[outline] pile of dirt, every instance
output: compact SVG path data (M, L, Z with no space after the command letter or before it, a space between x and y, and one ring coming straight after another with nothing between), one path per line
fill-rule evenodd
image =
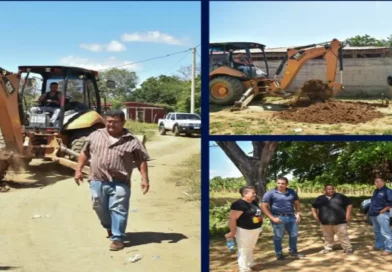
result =
M313 104L307 107L302 107L305 105L293 105L287 110L274 114L274 117L297 122L312 123L325 124L348 123L354 124L366 122L384 116L381 112L377 111L375 106L363 103L347 102L335 101L331 100L323 103L321 102Z

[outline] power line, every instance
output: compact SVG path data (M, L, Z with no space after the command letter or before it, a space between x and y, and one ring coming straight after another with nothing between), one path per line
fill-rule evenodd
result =
M99 70L102 71L107 70L120 67L137 64L147 62L153 60L169 57L175 55L176 55L187 52L191 51L193 48L189 48L189 49L182 51L177 52L165 55L160 56L147 59L135 62L129 63L128 63L121 65L111 67ZM199 43L199 45L195 47L196 48L201 45Z
M189 52L191 51L187 52L187 54L186 54L174 65L173 66L171 69L172 69L182 62L185 58L185 57L189 56L191 52Z

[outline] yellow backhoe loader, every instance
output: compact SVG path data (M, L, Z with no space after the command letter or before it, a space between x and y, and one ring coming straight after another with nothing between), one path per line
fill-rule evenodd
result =
M210 103L221 105L234 105L232 110L237 110L245 108L257 94L286 97L290 97L292 94L285 92L305 63L309 60L321 57L325 59L326 63L326 82L315 80L305 83L297 94L297 97L308 97L311 101L315 101L319 100L324 101L344 89L342 81L343 61L342 53L343 43L334 38L331 42L327 43L315 44L288 49L285 57L280 64L273 78L269 78L269 71L267 59L265 52L265 45L256 43L242 42L210 43ZM251 56L251 51L257 50L262 53L265 66L265 71L254 65ZM340 72L341 78L340 83L335 81L338 59L340 64ZM279 80L279 76L287 62L287 65L283 75Z
M77 164L77 158L84 144L85 139L89 134L97 129L105 127L105 122L102 116L104 110L101 101L101 94L98 89L98 72L91 70L76 67L54 66L20 66L17 74L0 68L0 183L10 166L17 167L28 163L35 158L40 158L55 161L63 165L74 169ZM37 96L44 96L53 82L59 87L60 96L57 119L53 123L53 111L48 111L48 105L35 105L30 101L36 101ZM107 81L106 86L113 89L115 85L115 81ZM138 139L145 143L146 138L142 135L137 135ZM88 165L83 171L87 174L89 170Z

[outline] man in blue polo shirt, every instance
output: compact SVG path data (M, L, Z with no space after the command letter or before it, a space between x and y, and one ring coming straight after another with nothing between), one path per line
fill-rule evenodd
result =
M289 236L289 254L294 257L300 258L305 256L303 254L299 254L297 250L298 224L300 221L300 204L298 196L296 192L288 187L288 179L284 177L280 177L277 181L277 187L267 192L264 196L262 202L262 209L264 214L270 218L274 232L274 246L276 255L278 260L284 260L285 256L283 255L282 242L286 229Z
M390 226L390 208L392 208L392 190L385 186L385 180L382 178L375 178L375 184L376 188L371 199L371 202L369 210L369 216L371 217L373 225L373 229L375 234L375 250L381 250L385 251L380 255L386 256L392 254L392 238Z

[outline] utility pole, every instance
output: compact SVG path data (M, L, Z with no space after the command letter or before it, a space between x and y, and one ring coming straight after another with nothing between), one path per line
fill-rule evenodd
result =
M192 59L193 57L192 64L192 72L191 89L191 113L194 113L195 103L195 81L196 71L195 73L196 67L196 48L192 48Z

